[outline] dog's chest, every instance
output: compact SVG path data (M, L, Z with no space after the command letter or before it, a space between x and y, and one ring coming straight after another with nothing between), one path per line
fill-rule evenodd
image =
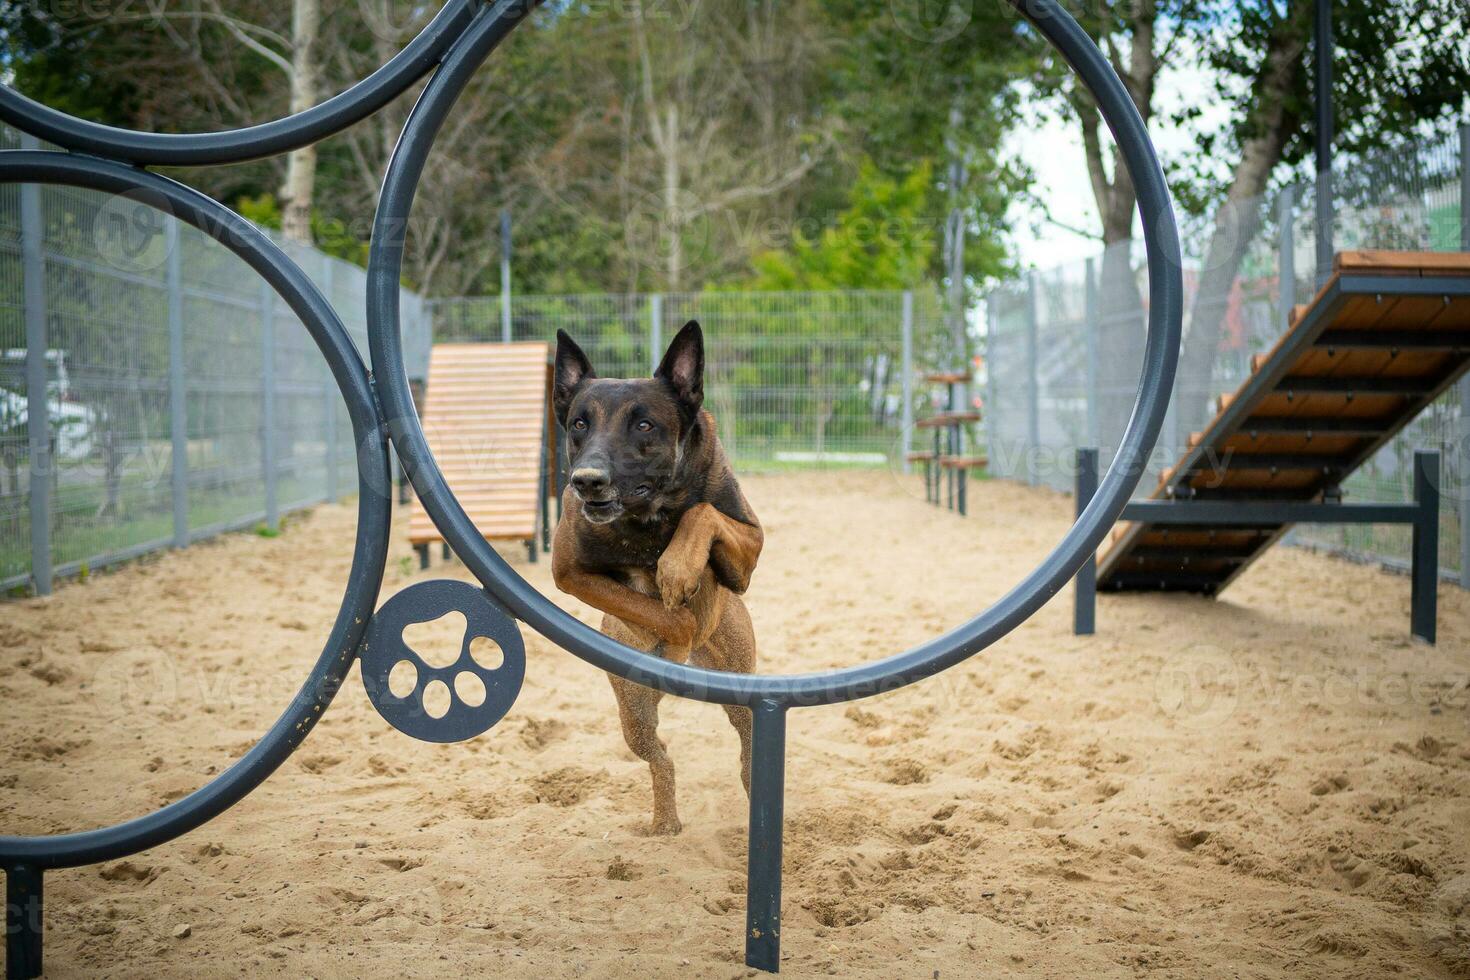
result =
M674 525L671 521L662 520L648 525L634 524L606 528L591 541L583 541L583 559L588 564L611 568L654 568L672 536Z

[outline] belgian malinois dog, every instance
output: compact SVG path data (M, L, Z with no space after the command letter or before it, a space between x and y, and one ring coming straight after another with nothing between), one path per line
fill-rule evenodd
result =
M713 417L703 407L704 348L699 323L690 320L674 338L652 379L598 379L587 356L566 333L559 331L554 376L554 411L566 431L570 476L553 545L552 570L557 587L604 612L601 632L630 646L673 660L724 671L751 672L757 659L752 623L742 599L763 546L763 530L738 486L717 435ZM628 748L651 766L653 790L653 834L679 833L673 765L657 732L659 691L610 675ZM751 718L746 707L725 708L740 738L743 783L750 792Z

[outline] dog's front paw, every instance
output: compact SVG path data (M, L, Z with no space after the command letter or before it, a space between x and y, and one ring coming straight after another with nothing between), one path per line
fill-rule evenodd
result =
M670 610L687 605L698 592L704 568L702 563L698 565L679 556L667 552L659 559L656 575L656 583L665 606Z

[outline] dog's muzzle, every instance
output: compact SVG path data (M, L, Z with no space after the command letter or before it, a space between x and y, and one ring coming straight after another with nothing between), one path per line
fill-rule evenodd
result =
M606 469L583 466L573 470L570 479L574 492L581 501L584 515L590 522L598 524L612 521L622 513L623 507Z

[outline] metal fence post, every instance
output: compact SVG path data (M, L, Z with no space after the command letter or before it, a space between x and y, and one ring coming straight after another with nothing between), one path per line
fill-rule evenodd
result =
M50 595L53 585L52 553L50 540L52 479L51 422L49 414L47 312L44 248L45 231L39 185L27 182L20 189L24 317L26 341L27 430L29 447L29 507L32 581L38 595ZM39 140L23 135L21 146L26 149L39 149Z
M913 344L914 296L912 290L905 290L902 295L901 342L901 433L902 471L906 476L912 471L909 457L912 447L913 423Z
M169 345L169 372L168 376L171 442L171 490L174 547L183 548L189 544L189 498L187 409L181 259L181 228L178 220L170 215L165 222L167 252L166 263L167 317Z
M334 504L340 500L337 460L338 441L336 399L339 393L324 359L320 359L322 383L325 443L325 498ZM322 290L329 304L335 305L334 292L334 278L335 260L330 257L324 257L322 271ZM418 347L415 340L411 346Z
M1084 307L1087 359L1086 418L1087 422L1088 444L1095 447L1101 446L1099 406L1100 394L1100 308L1095 259L1090 257L1085 262L1085 300Z
M502 342L509 343L512 339L513 331L511 281L511 215L508 209L502 211L500 216L501 244L501 326Z
M1465 377L1459 384L1460 397L1459 486L1460 581L1463 588L1470 589L1470 377ZM1462 124L1459 129L1460 145L1460 249L1470 253L1470 124Z
M987 438L986 452L989 458L989 473L1006 477L1013 475L1008 466L1004 464L1005 448L1001 443L998 416L1000 405L996 392L997 363L995 353L999 318L997 314L997 297L1000 291L998 286L987 294L985 301L986 311L986 330L984 360L986 375L986 390L982 422Z
M649 324L650 370L656 371L661 360L662 346L663 294L656 293L650 295Z
M1027 276L1027 348L1028 408L1026 457L1024 462L1027 484L1034 485L1038 482L1037 455L1040 443L1039 393L1039 360L1038 339L1039 325L1037 273L1033 269Z
M1315 11L1314 36L1315 90L1314 94L1315 120L1314 131L1317 178L1315 190L1317 227L1316 232L1316 288L1321 289L1332 274L1335 214L1332 162L1335 123L1333 99L1335 39L1332 5L1328 0L1318 0Z
M262 343L262 408L261 418L262 440L262 461L265 486L265 524L274 531L279 528L279 511L277 487L278 472L275 391L275 324L274 291L263 281L260 290L260 300Z
M1460 404L1460 431L1458 443L1459 480L1458 487L1460 551L1460 585L1470 590L1470 375L1459 382Z
M1295 188L1289 185L1281 189L1278 198L1278 217L1279 227L1278 250L1278 275L1279 285L1278 314L1282 331L1287 328L1295 304L1296 288L1294 226L1295 200Z

